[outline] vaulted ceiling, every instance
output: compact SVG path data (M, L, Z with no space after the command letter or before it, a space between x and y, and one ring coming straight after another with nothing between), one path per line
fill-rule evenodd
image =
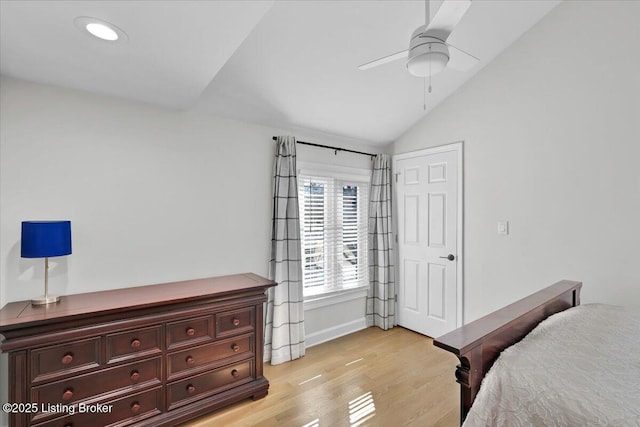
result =
M467 73L448 69L432 77L432 93L424 93L424 79L410 76L402 59L364 72L356 68L360 64L407 48L411 34L425 19L423 1L104 1L17 1L1 0L0 5L0 73L14 77L130 99L179 110L192 110L287 129L308 129L383 145L395 139L468 80L557 5L557 0L473 0L469 9L447 41L481 59ZM94 17L116 25L128 34L128 42L110 43L93 38L74 25L74 19L80 16ZM430 3L432 17L442 2L438 0Z

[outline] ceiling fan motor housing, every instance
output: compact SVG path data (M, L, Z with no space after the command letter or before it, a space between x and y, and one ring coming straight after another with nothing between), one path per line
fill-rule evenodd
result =
M412 75L420 77L432 76L443 70L446 66L449 60L449 49L442 39L431 36L425 32L427 26L419 26L413 33L411 37L407 63L407 69Z

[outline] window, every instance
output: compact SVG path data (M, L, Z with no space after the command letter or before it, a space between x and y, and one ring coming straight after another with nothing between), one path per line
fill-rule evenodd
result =
M302 251L304 296L310 296L368 285L367 241L368 201L369 184L367 175L349 176L325 173L321 176L318 172L311 174L303 170L299 173L298 180Z

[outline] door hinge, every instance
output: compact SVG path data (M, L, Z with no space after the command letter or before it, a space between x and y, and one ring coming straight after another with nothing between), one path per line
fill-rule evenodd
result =
M395 242L398 243L398 236L399 235L395 234Z

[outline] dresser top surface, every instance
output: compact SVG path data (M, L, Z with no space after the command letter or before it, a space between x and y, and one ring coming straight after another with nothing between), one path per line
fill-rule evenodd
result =
M145 308L171 304L179 302L194 301L211 298L227 296L247 292L265 291L268 287L275 286L275 282L252 273L207 278L160 284L110 290L63 296L58 303L47 305L33 306L30 301L22 301L9 303L0 310L0 332L16 329L49 322L60 321L70 317Z

